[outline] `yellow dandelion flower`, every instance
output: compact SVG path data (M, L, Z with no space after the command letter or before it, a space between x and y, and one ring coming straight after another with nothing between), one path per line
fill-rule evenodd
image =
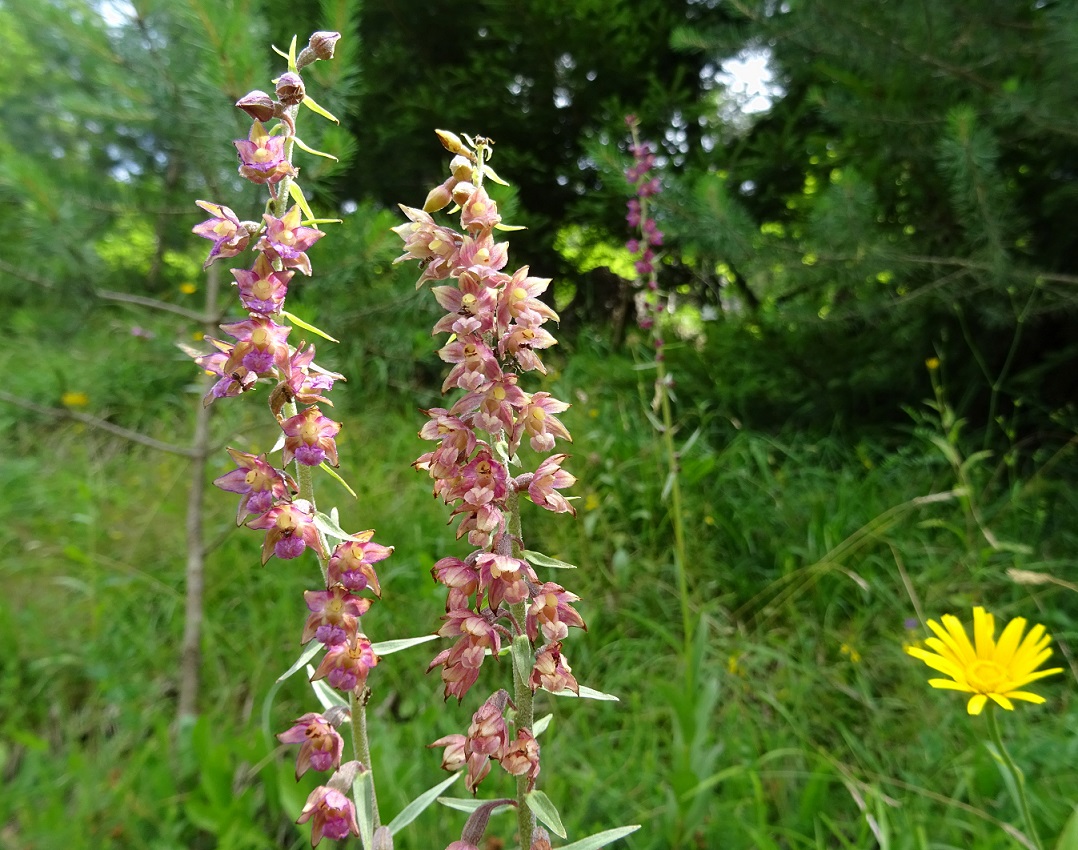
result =
M194 283L186 282L180 285L179 289L181 293L189 295L197 292L197 287Z
M942 625L930 619L928 625L936 636L927 638L924 643L931 651L914 646L905 647L907 653L950 678L928 680L931 687L972 693L967 708L969 715L980 715L989 697L1005 710L1014 710L1013 699L1040 704L1046 702L1043 696L1018 689L1043 677L1062 672L1062 668L1037 670L1053 653L1048 646L1051 641L1043 625L1037 624L1022 638L1027 622L1025 618L1016 618L1008 623L996 642L994 617L979 606L974 608L974 639L971 643L961 622L954 615L942 615Z
M73 391L69 391L62 394L61 399L61 403L67 407L86 407L89 403L89 398L87 394L83 392Z
M925 364L926 368L930 371L934 371L940 368L941 363L938 357L930 357L925 360Z

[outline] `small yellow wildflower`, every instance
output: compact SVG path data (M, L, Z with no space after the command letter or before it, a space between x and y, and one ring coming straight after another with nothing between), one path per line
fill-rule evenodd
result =
M849 657L849 660L854 663L859 663L863 657L861 655L857 650L847 643L842 643L840 647L840 653Z
M933 371L937 370L940 366L940 362L939 358L935 357L930 357L925 360L925 366L929 371Z
M192 333L192 339L196 341L201 341L205 338L205 334L201 331L196 331Z
M89 403L89 398L86 393L79 391L67 391L61 397L61 403L67 407L86 407Z
M931 687L973 693L966 708L971 716L980 714L989 698L1006 710L1014 710L1013 699L1023 700L1038 704L1045 703L1045 698L1037 694L1017 689L1046 676L1062 672L1062 668L1037 670L1053 653L1048 647L1051 640L1043 625L1037 624L1022 638L1027 622L1025 618L1016 618L1008 623L996 642L994 617L979 606L974 608L974 643L970 641L961 622L954 615L943 615L941 624L929 619L928 624L936 636L927 638L925 644L932 652L912 646L906 648L907 653L950 678L928 680Z
M181 293L188 295L194 294L197 290L197 287L194 283L186 282L181 284L179 288Z
M587 494L584 505L584 511L592 511L600 507L601 501L598 495L594 491Z
M727 663L727 668L729 673L736 676L741 677L744 675L744 670L740 664L741 654L737 653L734 653L729 655Z

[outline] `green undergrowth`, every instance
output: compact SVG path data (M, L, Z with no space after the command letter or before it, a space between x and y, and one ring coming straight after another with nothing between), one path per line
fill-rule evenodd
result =
M622 845L634 848L1004 848L1016 846L999 823L1020 823L977 719L967 717L961 697L927 687L928 670L903 654L903 645L927 634L919 620L984 604L1003 619L1022 615L1049 627L1065 674L1039 682L1046 706L1021 705L1003 718L1005 736L1028 778L1041 834L1054 840L1070 812L1078 785L1074 657L1078 620L1073 574L1076 459L1058 445L1031 459L1021 477L994 456L977 456L926 407L904 428L859 437L801 434L793 427L748 431L712 397L678 387L681 456L691 600L698 631L685 656L664 487L664 460L646 416L651 378L630 356L585 346L545 378L543 387L574 403L563 418L575 437L568 466L579 478L576 522L529 507L523 519L527 546L580 566L572 573L542 574L578 592L588 633L571 635L564 650L580 683L619 696L619 703L547 697L536 710L555 715L543 744L541 787L559 807L571 839L630 822L644 826ZM0 506L0 776L0 848L301 848L308 833L289 822L318 778L293 782L293 757L269 736L315 705L300 675L286 682L271 706L264 703L273 682L294 660L306 611L301 593L318 581L314 559L259 565L260 535L234 527L234 497L209 490L202 715L193 727L174 727L183 606L185 462L96 431L3 408L6 498ZM357 491L357 502L330 480L321 486L321 504L339 504L346 529L377 528L377 540L397 547L380 572L384 597L363 621L374 641L434 631L443 603L428 570L444 554L463 554L426 479L408 467L425 446L416 436L426 399L365 384L362 376L341 388L341 473ZM434 644L387 657L372 676L371 730L380 806L387 819L440 777L439 754L424 745L465 728L479 702L443 706L437 674L424 675ZM162 439L183 439L190 393L168 402L118 381L107 397L121 419ZM248 451L269 451L274 436L255 420L254 403L221 407L214 420L215 440ZM397 838L397 848L444 846L459 834L464 815L435 807ZM89 386L107 368L88 358L85 372L66 372L70 390ZM494 819L490 832L513 846L511 818ZM489 669L472 693L497 688L503 669ZM493 796L510 788L494 773L481 790ZM217 452L207 478L227 471L227 455ZM119 391L148 394L141 408Z

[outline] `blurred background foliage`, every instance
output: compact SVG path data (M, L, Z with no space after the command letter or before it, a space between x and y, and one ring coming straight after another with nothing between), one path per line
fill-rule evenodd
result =
M73 408L173 443L187 440L198 397L193 366L175 345L198 337L197 322L103 295L145 296L197 313L205 292L197 197L257 219L261 195L238 178L231 139L245 137L249 121L231 105L282 69L271 49L322 28L343 32L336 59L307 73L308 93L342 119L338 128L304 113L299 135L341 162L299 156L305 189L317 213L344 219L316 249L314 278L293 289L292 310L342 340L319 357L350 379L335 401L345 423L341 469L361 499L334 492L348 526L371 527L396 548L367 631L384 639L431 631L441 607L426 570L453 548L443 512L408 466L420 451L418 408L435 405L441 370L428 329L438 309L397 266L397 202L418 206L446 166L434 127L493 137L496 170L514 185L498 197L513 224L513 259L548 277L563 320L543 388L571 401L580 519L526 516L530 546L581 565L571 580L590 630L566 648L580 682L621 695L621 704L556 701L542 781L575 837L625 823L643 823L630 847L1010 847L999 821L1018 822L1000 776L958 700L930 691L900 646L923 635L903 622L982 605L1047 624L1066 674L1043 683L1050 702L1005 718L1045 836L1057 835L1077 798L1075 509L1077 239L1071 209L1078 200L1078 5L1058 0L950 4L805 0L481 0L465 7L372 0L0 0L0 324L5 393L54 409ZM0 848L301 847L307 839L291 822L305 795L269 734L311 707L301 681L290 680L270 707L262 700L295 655L308 577L277 563L259 569L255 536L231 529L232 497L211 493L202 718L179 735L173 725L183 602L185 463L53 415L0 401L4 499L0 501ZM627 112L658 145L664 190L656 209L666 240L659 280L677 298L667 329L682 452L698 645L687 657L680 646L662 456L646 414L652 393L645 340L617 321L633 301L624 217ZM375 684L375 771L390 815L439 778L426 742L464 727L476 706L443 708L423 650L387 659ZM214 440L251 451L273 446L258 403L215 409ZM429 810L397 847L445 846L463 818Z

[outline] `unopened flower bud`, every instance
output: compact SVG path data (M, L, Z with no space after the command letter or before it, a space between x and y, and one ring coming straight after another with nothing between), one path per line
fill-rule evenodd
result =
M458 181L470 181L472 178L473 167L472 162L468 157L459 154L454 156L450 163L450 170L454 178Z
M454 154L466 154L467 150L460 138L453 133L448 131L438 129L435 131L438 138L445 149Z
M312 34L309 40L309 47L314 53L317 59L324 60L333 59L335 46L337 42L341 37L340 32L328 31L319 31Z
M453 190L458 182L456 178L452 177L430 191L424 203L423 211L428 213L438 211L446 207L453 199Z
M259 90L254 90L242 97L235 105L257 121L266 122L275 117L278 105L274 99L266 93Z
M283 106L296 106L303 101L305 94L305 87L299 75L292 72L287 72L277 79L276 90L278 98Z
M471 182L463 181L456 184L452 191L452 198L458 205L463 206L471 197L476 190L474 185Z

